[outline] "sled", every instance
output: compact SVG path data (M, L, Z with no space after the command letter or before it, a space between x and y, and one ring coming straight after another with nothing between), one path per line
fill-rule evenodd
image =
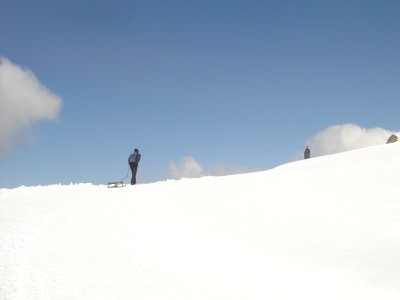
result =
M110 188L115 188L127 186L125 185L127 184L122 181L116 181L114 182L109 182L107 187Z
M130 169L129 167L126 175L126 176L118 181L116 181L108 182L108 184L107 188L114 188L125 187L127 184L127 180L129 173Z

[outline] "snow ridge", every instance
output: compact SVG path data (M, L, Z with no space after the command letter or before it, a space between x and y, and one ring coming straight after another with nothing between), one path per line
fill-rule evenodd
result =
M400 299L400 177L400 142L290 163L267 171L230 176L175 180L115 189L90 184L39 186L0 190L0 299L175 299L350 299Z

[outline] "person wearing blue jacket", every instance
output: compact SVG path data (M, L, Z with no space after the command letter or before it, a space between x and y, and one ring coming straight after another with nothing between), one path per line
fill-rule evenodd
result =
M138 165L141 158L141 154L140 154L138 149L134 149L134 152L131 154L130 155L128 159L128 163L130 167L132 173L131 184L131 185L135 185L136 183L136 177Z

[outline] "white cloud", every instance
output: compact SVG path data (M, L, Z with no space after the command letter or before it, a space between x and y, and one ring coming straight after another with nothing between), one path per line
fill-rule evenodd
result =
M196 162L196 161L193 157L189 156L183 158L181 162L179 164L171 163L170 162L169 168L169 172L170 176L174 179L189 178L195 178L199 177L204 176L203 169L200 164Z
M367 129L354 124L343 124L339 125L331 126L320 132L305 142L310 146L312 156L317 156L337 153L356 149L366 147L385 144L388 138L394 132L381 128L373 128Z
M31 71L14 64L5 58L0 58L0 156L1 156L11 151L15 144L23 139L28 129L37 122L43 120L57 120L62 102L61 98L49 91L36 77Z
M206 173L210 175L217 176L231 175L257 171L257 170L234 165L229 163L221 162L211 167Z
M169 177L174 179L189 178L198 178L204 176L220 176L237 174L249 172L250 171L243 167L239 167L228 163L218 163L206 170L191 156L186 157L182 158L181 162L177 164L173 163L170 163L169 168Z

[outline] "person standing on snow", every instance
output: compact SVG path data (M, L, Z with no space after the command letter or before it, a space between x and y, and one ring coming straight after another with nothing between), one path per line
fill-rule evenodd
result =
M138 149L134 149L134 152L131 154L130 155L128 159L128 163L130 167L132 173L131 184L132 185L136 184L136 177L138 165L141 158L141 154L140 154Z
M309 159L310 157L310 150L308 146L307 146L304 152L304 159Z

